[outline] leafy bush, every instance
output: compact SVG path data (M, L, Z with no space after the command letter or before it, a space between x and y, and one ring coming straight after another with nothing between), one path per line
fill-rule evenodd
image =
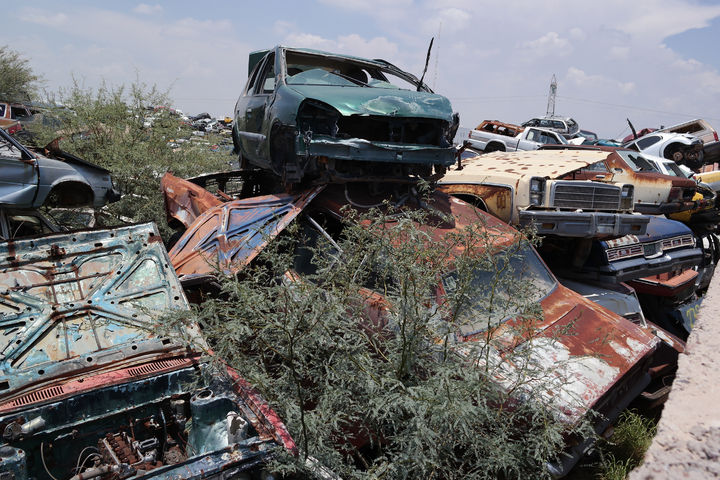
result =
M57 129L31 125L36 145L43 146L61 135L61 148L82 158L106 168L112 172L113 182L123 195L121 200L105 207L104 212L118 221L155 221L165 239L171 233L166 223L160 184L161 177L168 170L182 176L187 176L226 169L234 157L228 154L210 152L206 146L188 142L180 148L172 148L170 140L190 136L190 129L165 108L152 113L146 107L150 105L168 105L168 95L141 83L113 88L104 86L96 90L84 88L77 84L57 94L55 101L65 105L53 113L59 122ZM149 112L156 118L151 127L144 126L145 118Z
M19 53L11 49L7 46L0 46L0 101L19 102L24 102L30 100L36 92L40 81L40 77L34 74L27 59L23 58Z
M275 406L299 444L301 460L311 455L344 478L547 478L546 463L558 453L570 428L556 417L551 397L542 393L558 388L557 379L533 360L531 349L507 349L507 331L532 337L542 316L533 282L512 271L528 242L520 234L513 238L485 226L480 216L477 224L434 242L432 225L453 221L430 210L402 212L383 207L366 216L352 218L340 225L342 232L332 242L311 226L311 221L299 220L268 245L240 277L225 280L223 299L205 302L196 316L216 354L244 375ZM302 461L282 456L275 467L284 470L302 469ZM498 320L498 312L512 312L520 321L513 328ZM476 341L464 342L455 335L462 328L478 330ZM448 296L438 297L438 286L453 271ZM337 232L338 225L317 216L326 229ZM500 240L510 240L506 249L497 249ZM482 285L477 284L477 271L484 271Z

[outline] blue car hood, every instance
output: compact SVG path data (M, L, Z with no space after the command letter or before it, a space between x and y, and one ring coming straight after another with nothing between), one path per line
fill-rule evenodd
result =
M681 222L661 217L650 216L650 220L645 234L635 236L640 243L650 242L678 236L692 234L692 230ZM605 240L599 242L603 249L608 248L611 246L608 242L613 243L612 240Z
M444 96L432 93L389 88L350 86L310 85L286 85L286 87L305 97L317 100L332 106L344 116L357 115L374 115L417 118L431 118L445 120L452 123L452 108L449 100Z

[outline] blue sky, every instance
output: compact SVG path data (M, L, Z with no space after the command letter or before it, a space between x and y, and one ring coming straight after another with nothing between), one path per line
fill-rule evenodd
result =
M720 1L663 0L548 1L520 0L509 2L466 0L318 0L310 2L268 1L264 2L208 1L111 2L38 0L31 2L13 2L4 6L5 27L0 34L0 45L7 45L27 56L36 72L44 76L49 92L71 84L73 77L90 88L104 81L115 85L132 83L136 78L169 91L175 106L191 114L207 111L216 116L229 115L246 79L247 54L253 50L284 44L384 59L420 75L430 37L437 37L426 80L437 92L446 95L460 113L462 126L471 127L488 118L517 123L545 113L549 82L554 73L559 80L556 113L575 117L582 127L612 138L626 133L626 116L638 127L668 125L699 116L720 127Z

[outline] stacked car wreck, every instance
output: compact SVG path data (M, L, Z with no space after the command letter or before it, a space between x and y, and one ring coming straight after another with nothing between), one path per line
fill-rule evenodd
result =
M478 225L494 240L483 248L499 258L513 245L519 248L503 265L516 282L532 285L532 299L543 312L532 332L519 333L520 314L499 305L485 305L493 271L473 271L475 305L459 313L463 324L453 324L452 352L472 366L498 368L491 380L521 403L537 395L549 401L552 417L569 429L587 421L594 433L571 438L546 468L555 477L566 476L599 436L610 434L618 415L634 401L653 407L664 403L695 310L720 258L720 243L714 235L718 216L716 191L662 160L697 169L702 162L703 141L687 132L709 126L699 121L632 139L624 148L570 145L588 138L572 118L540 118L518 125L484 120L461 146L452 144L460 122L448 99L433 92L422 80L385 61L280 46L249 55L249 78L235 106L231 136L240 169L183 179L166 172L161 183L168 223L177 233L164 245L154 224L64 232L39 206L101 206L118 198L108 171L61 150L56 142L43 149L30 149L0 129L0 234L0 322L4 328L0 357L0 471L17 480L52 476L71 479L160 478L268 478L267 462L279 451L298 452L290 432L262 397L237 372L214 357L200 327L164 328L163 315L178 315L210 297L221 297L221 281L241 275L266 247L293 225L335 245L351 218L393 205L398 212L433 212L453 221L414 224L432 242L449 245L451 237ZM529 363L541 367L551 382L534 391L510 388L524 367L512 361L514 351L526 351ZM443 304L456 288L453 269L464 253L458 248L447 253L447 271L438 280L433 302ZM303 245L283 281L304 282L316 245ZM375 320L390 318L392 306L381 290L372 292ZM537 249L518 230L529 229L543 237ZM490 353L481 358L471 352L476 343ZM382 437L356 441L359 450ZM356 318L359 326L371 328L369 318ZM481 309L492 321L478 321Z
M3 479L48 478L225 478L245 472L246 478L265 478L264 465L280 448L295 452L294 442L279 418L250 385L234 369L214 364L207 355L208 348L195 325L179 331L161 331L161 316L190 308L155 225L148 224L64 233L35 208L67 181L75 186L53 198L54 205L101 204L111 198L112 186L108 172L67 154L60 160L46 159L3 134L6 145L3 162L17 162L17 169L3 167L3 172L17 173L19 180L6 176L2 210L4 242L0 243L0 323L2 327L0 390L0 470ZM76 174L83 171L98 172L96 178Z

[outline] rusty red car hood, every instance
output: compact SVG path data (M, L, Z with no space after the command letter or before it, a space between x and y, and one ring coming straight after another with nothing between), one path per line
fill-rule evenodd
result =
M228 275L235 274L256 257L265 245L285 228L324 187L317 187L295 195L286 194L268 195L223 203L209 209L197 218L169 252L172 264L181 280L197 275L223 274Z
M640 381L645 371L640 368L661 341L649 332L599 305L564 287L560 283L541 303L544 317L531 332L519 332L512 320L493 333L492 353L487 362L479 358L478 364L488 365L499 382L509 389L518 389L529 395L536 394L538 389L543 400L555 406L554 413L559 420L569 423L577 423L592 407L602 413L612 389ZM543 384L533 381L523 385L517 385L518 379L528 377L527 370L536 370L537 378L543 378ZM482 335L476 335L462 342L484 342ZM458 347L461 353L468 356L470 349L461 342Z

